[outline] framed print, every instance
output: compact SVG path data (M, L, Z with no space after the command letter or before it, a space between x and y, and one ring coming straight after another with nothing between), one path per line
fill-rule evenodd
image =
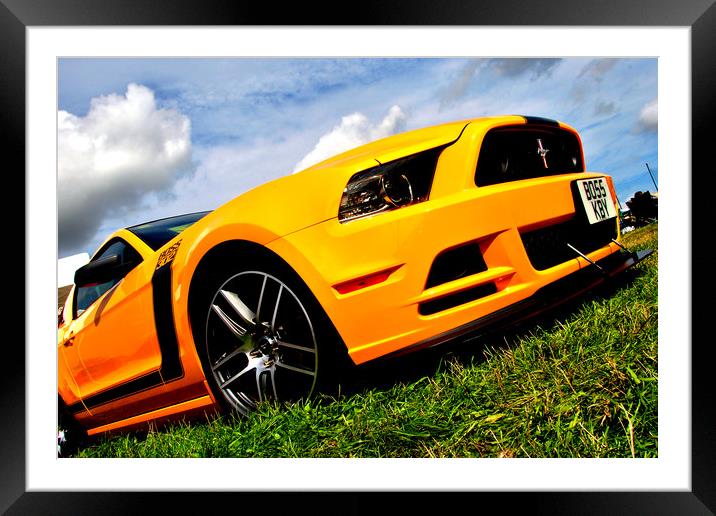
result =
M322 491L354 491L349 498L365 509L377 495L356 492L379 491L457 491L469 501L476 496L498 501L502 491L523 491L516 500L527 507L542 506L545 512L603 512L624 509L659 514L712 512L716 506L714 392L707 381L712 350L696 331L707 318L708 301L693 297L691 279L708 268L707 251L693 247L707 218L701 209L710 176L705 158L711 145L714 80L712 39L716 10L709 2L690 2L680 6L623 5L600 6L559 2L537 9L531 6L451 3L452 9L433 9L428 2L415 4L411 10L376 6L374 20L360 12L353 28L328 19L321 28L304 12L271 13L179 2L166 9L74 2L24 2L4 0L0 10L5 147L15 170L25 170L25 314L25 347L13 346L6 363L15 364L2 379L6 437L2 442L3 493L0 508L11 513L98 511L109 506L119 513L137 509L152 498L167 506L187 509L188 497L180 493L146 494L135 491L202 491L192 501L203 504L215 494L228 503L241 499L245 508L260 508L260 500L243 502L257 490L260 496L273 496L278 507L291 507L297 491L314 491L300 498L313 505ZM324 58L366 58L367 65L350 78L360 83L360 74L386 74L403 96L418 90L400 84L410 74L409 65L397 72L377 63L382 59L433 59L463 70L492 56L546 62L529 73L554 73L556 59L574 60L575 73L586 73L592 56L634 63L631 78L651 84L636 109L644 126L632 128L635 134L658 120L658 183L662 200L659 269L658 452L647 459L326 459L105 459L59 459L49 456L55 446L46 439L48 414L46 387L56 381L57 366L50 342L43 356L44 341L56 330L53 318L55 256L58 240L55 208L59 191L47 185L57 167L57 113L92 137L89 111L103 102L152 96L159 107L142 124L161 118L161 128L180 138L186 107L159 84L117 86L101 100L91 93L73 101L60 86L71 64L76 84L118 72L117 62L128 70L141 60L159 69L193 57L193 73L207 73L210 60L272 60L272 78L293 74L307 78L329 71L309 67L296 71L291 60ZM316 132L305 151L291 153L291 141L283 141L287 167L302 168L325 157L319 143L362 131L378 137L394 133L407 115L402 109L377 110L342 133ZM194 137L205 142L217 135L206 127L231 123L219 117L202 119L197 110L191 121ZM455 81L443 90L443 107L463 92ZM179 206L182 202L157 190L154 206ZM524 97L535 103L547 93L525 85ZM615 106L605 101L589 108L615 117ZM201 159L237 158L232 154L214 154L198 145ZM81 68L91 58L100 63L98 75ZM547 168L548 145L539 140L537 148ZM147 199L131 199L129 189L124 206L136 206ZM337 119L359 109L341 106ZM612 141L599 150L605 154L618 145ZM174 71L178 83L191 77ZM85 235L102 230L101 224L86 230ZM246 135L235 130L229 137L240 139ZM275 178L268 175L251 181L264 182Z

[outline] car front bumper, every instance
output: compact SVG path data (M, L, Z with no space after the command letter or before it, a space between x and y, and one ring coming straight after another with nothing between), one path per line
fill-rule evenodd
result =
M353 361L358 364L383 356L418 347L434 345L476 328L487 322L516 314L519 308L534 303L543 296L543 289L577 272L595 267L590 264L614 255L623 256L621 246L610 239L618 240L617 221L613 218L611 235L602 235L599 244L585 250L586 259L576 255L540 270L532 263L525 244L525 235L545 228L566 226L577 216L572 188L574 181L604 174L578 173L479 188L470 188L423 203L344 224L334 219L317 224L269 243L268 247L286 260L312 291L340 334ZM429 285L427 280L438 256L446 251L469 244L478 244L486 268L436 285ZM478 292L476 297L431 311L422 309L432 303L471 292ZM340 287L386 271L381 280L352 290ZM631 256L613 270L614 275L637 262L639 257ZM549 249L553 235L540 235L538 249Z
M652 254L654 250L647 249L634 252L620 251L566 276L540 289L531 296L519 302L440 334L429 338L387 355L386 357L395 356L413 351L437 346L452 340L473 338L535 316L547 310L564 304L609 281L640 262Z

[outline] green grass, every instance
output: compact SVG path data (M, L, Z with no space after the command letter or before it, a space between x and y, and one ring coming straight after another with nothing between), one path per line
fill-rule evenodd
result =
M283 408L266 404L248 417L221 416L204 422L180 423L158 430L100 438L78 454L82 457L654 457L658 456L657 411L657 260L656 253L615 285L606 287L560 311L511 331L510 335L500 334L362 369L347 393L333 397L324 396ZM625 234L624 243L634 249L657 246L657 224Z

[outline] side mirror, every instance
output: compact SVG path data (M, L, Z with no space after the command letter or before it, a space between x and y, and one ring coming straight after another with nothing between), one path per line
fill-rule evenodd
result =
M120 255L112 254L91 262L80 268L75 273L74 278L74 282L77 287L87 286L91 284L100 284L123 277L132 267L132 264L126 263L121 263Z

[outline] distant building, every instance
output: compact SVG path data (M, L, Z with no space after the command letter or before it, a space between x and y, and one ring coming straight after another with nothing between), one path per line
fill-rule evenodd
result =
M74 282L74 277L75 271L89 262L89 257L88 253L82 253L59 259L57 264L58 280L58 309L63 306Z

